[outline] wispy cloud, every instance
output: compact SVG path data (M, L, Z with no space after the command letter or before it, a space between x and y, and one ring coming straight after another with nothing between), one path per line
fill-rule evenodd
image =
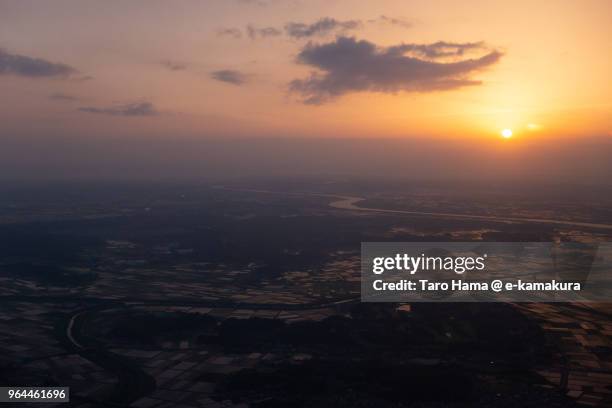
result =
M356 29L362 26L361 20L352 20L340 21L333 18L325 17L311 24L300 23L294 22L290 22L285 25L285 31L290 37L297 38L303 38L326 35L333 32L344 32Z
M384 15L382 15L375 19L368 20L369 23L381 23L386 24L393 25L404 28L412 28L414 23L410 21L403 18L395 17L391 17Z
M227 83L235 85L241 85L245 83L247 79L246 75L239 71L226 69L224 70L220 70L214 71L210 73L210 77L216 80Z
M68 102L77 101L78 99L77 97L70 95L62 93L54 93L50 95L49 94L49 99L57 101Z
M296 79L290 83L290 90L301 95L305 104L321 104L348 93L362 91L393 93L400 91L415 92L425 92L454 89L470 85L479 85L480 81L472 78L473 74L498 62L503 54L496 50L488 50L483 56L450 62L419 58L415 56L406 54L413 51L422 54L431 54L437 56L446 56L447 51L459 56L462 50L475 48L471 45L451 43L419 44L402 44L391 47L382 47L368 41L345 37L339 37L335 41L323 44L309 43L298 53L297 62L320 70L303 79ZM481 43L475 43L481 47L485 46Z
M169 60L166 60L161 62L162 66L172 71L179 71L187 69L187 65L183 63L178 62Z
M289 38L301 39L315 37L322 37L333 33L340 34L345 34L349 31L354 31L364 26L363 20L340 20L329 17L324 17L312 23L289 22L284 25L284 32ZM263 27L258 27L252 24L248 24L244 31L238 28L230 27L221 28L217 30L217 36L224 37L231 37L237 39L242 38L244 32L251 39L282 36L283 30L279 28L271 26ZM392 25L398 26L404 28L408 28L412 27L413 23L402 18L381 15L377 18L366 20L366 23L375 24L373 23Z
M229 37L233 38L238 39L242 37L242 32L240 29L231 27L224 27L226 28L221 28L216 31L217 36L220 37Z
M101 114L115 116L142 117L149 116L156 116L160 114L151 102L137 102L128 104L109 107L82 107L78 108L78 111L96 114Z
M51 62L40 58L36 58L17 54L12 54L0 49L0 75L5 74L9 74L33 78L43 78L47 77L66 78L72 75L77 74L77 70L67 64Z
M261 6L265 6L269 5L270 1L268 0L237 0L238 3L245 4L251 4Z
M483 42L459 43L440 41L432 44L402 44L394 47L390 47L389 51L403 54L408 53L419 56L425 57L431 59L435 59L447 57L460 57L471 51L479 51L488 49Z
M265 38L268 37L274 37L282 35L282 31L274 27L270 27L258 28L252 25L248 25L246 29L247 34L251 39L255 39L259 37Z

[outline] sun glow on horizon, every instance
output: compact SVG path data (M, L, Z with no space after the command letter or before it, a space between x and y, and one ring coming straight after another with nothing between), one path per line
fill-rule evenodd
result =
M511 129L507 128L506 128L501 131L501 136L506 139L508 139L512 137L513 136L513 132Z

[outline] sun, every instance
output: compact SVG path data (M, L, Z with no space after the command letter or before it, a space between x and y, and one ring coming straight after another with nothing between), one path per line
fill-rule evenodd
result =
M513 135L512 129L506 128L501 131L501 135L502 137L507 139L512 137Z

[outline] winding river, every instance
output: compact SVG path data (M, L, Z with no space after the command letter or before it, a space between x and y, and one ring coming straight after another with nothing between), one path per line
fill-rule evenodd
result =
M447 218L464 219L481 220L498 222L537 223L563 225L581 227L600 229L612 229L612 224L607 224L583 222L566 220L562 220L539 218L530 218L495 216L476 215L455 213L435 212L429 212L402 210L398 210L356 206L357 203L365 200L365 198L346 196L335 196L337 200L330 202L329 206L334 208L355 211L366 211L388 213L436 217Z
M272 194L295 195L303 195L332 198L335 199L328 204L331 208L353 211L399 214L444 218L475 220L509 223L534 223L560 225L596 229L612 229L612 224L595 223L575 221L540 218L529 218L505 216L496 216L454 213L401 210L358 206L357 203L365 200L365 198L352 196L348 196L320 193L298 192L300 193L288 192L283 192L253 189L237 189L222 187L216 187L224 190Z

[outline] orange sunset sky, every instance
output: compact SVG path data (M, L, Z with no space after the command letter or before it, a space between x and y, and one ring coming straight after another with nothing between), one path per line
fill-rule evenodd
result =
M501 138L502 129L511 129L514 139L571 136L611 136L612 2L606 0L570 1L345 1L341 0L107 1L47 1L1 0L0 5L0 131L4 134L35 134L50 132L79 135L105 133L204 136L397 137L426 136Z

